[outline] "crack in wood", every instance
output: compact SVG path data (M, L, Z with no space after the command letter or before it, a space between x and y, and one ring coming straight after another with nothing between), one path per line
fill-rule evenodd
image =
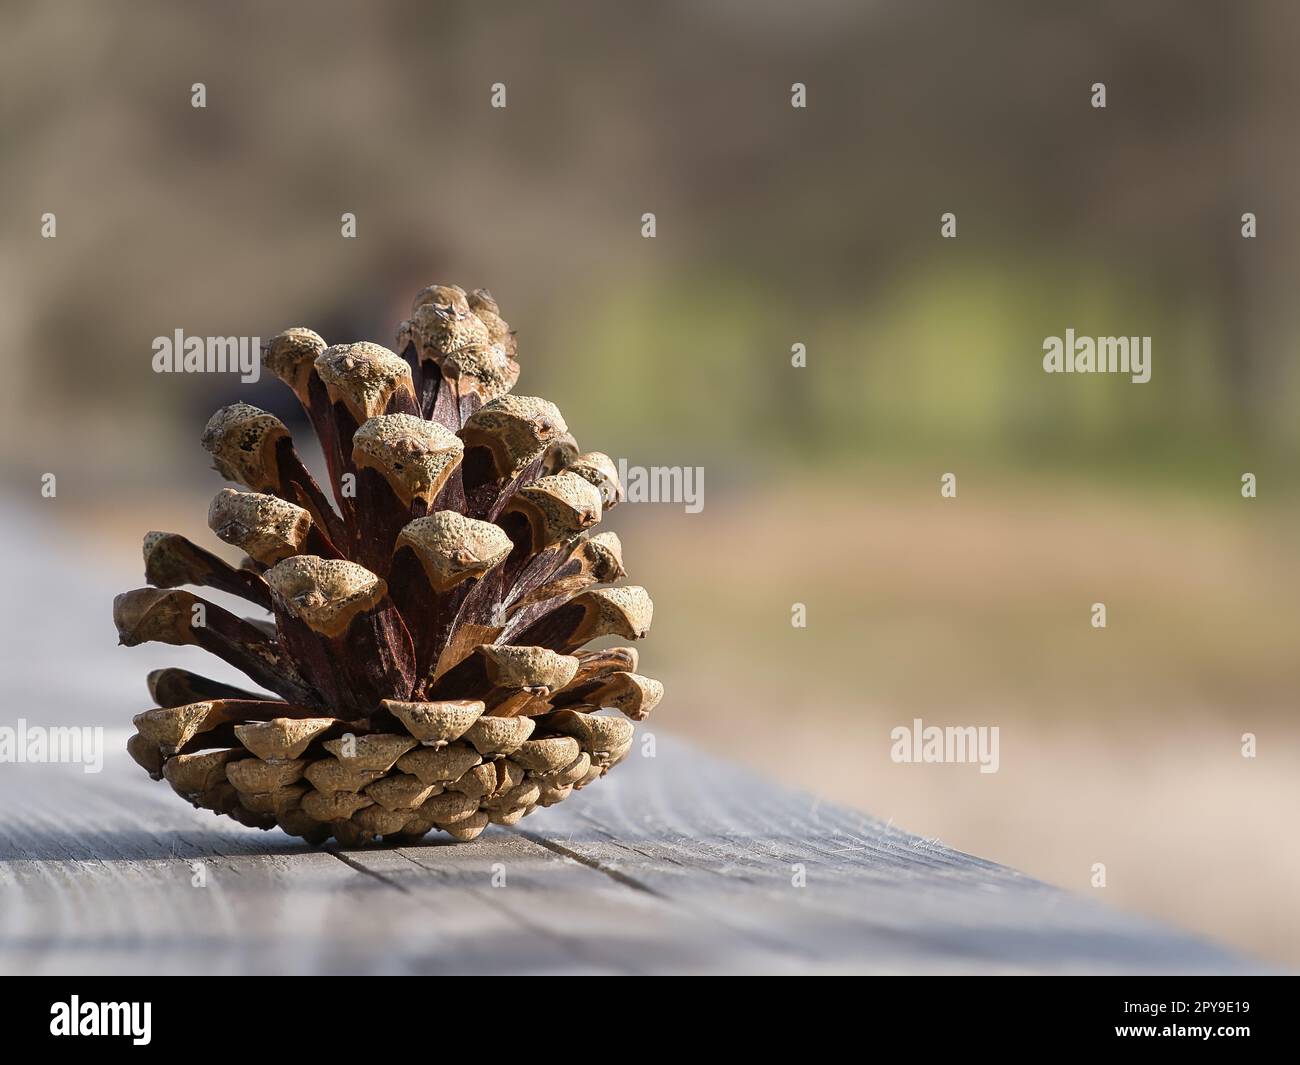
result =
M331 855L350 868L356 871L371 877L400 892L407 894L411 894L410 888L396 880L367 867L331 846L322 848L323 852Z

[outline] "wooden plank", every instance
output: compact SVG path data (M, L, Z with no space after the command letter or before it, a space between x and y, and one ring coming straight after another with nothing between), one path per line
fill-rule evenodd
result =
M121 758L109 758L104 774L89 777L70 767L22 767L4 774L0 803L9 816L0 836L0 973L137 972L375 973L581 970L581 958L552 935L523 924L463 885L449 884L439 901L410 892L396 876L365 868L376 860L311 848L279 832L261 833L194 809ZM479 852L482 885L490 883L492 858L529 843L505 832ZM195 886L196 863L202 863L206 886Z
M348 851L312 850L278 832L258 833L186 805L128 761L117 735L100 775L65 766L6 766L0 777L0 972L330 972L599 973L694 972L1239 971L1251 965L1189 937L1113 912L991 863L966 856L836 807L821 805L659 735L657 759L637 758L562 805L533 815L514 830L491 829L478 842ZM208 886L193 887L194 862L204 863Z
M657 759L632 759L584 795L526 820L519 828L526 837L653 892L716 928L747 937L808 971L937 972L1236 972L1259 967L1194 937L1110 909L998 865L919 838L871 818L778 788L757 776L659 736Z
M508 830L493 828L472 846L432 841L421 847L344 851L310 849L278 832L260 833L188 807L164 786L150 781L124 756L113 752L100 776L63 766L9 767L0 782L0 802L10 815L0 835L0 973L220 972L306 973L313 972L638 972L654 970L657 960L706 969L717 945L726 945L729 961L776 970L782 962L741 941L728 944L688 915L679 915L661 901ZM627 950L627 928L657 925L668 952ZM195 863L204 865L206 887L194 887Z
M460 913L487 907L521 932L552 942L550 957L509 959L504 972L582 972L643 975L661 972L791 971L789 958L675 905L532 841L512 830L490 829L474 846L425 846L348 852L348 860L401 886L424 904L430 921L443 922ZM476 962L469 971L492 971Z

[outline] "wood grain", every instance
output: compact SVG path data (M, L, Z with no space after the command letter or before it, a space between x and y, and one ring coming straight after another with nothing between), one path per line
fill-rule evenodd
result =
M103 773L86 774L74 766L4 766L0 775L0 971L8 973L306 973L1005 972L1244 971L1252 965L1191 937L1119 913L862 816L788 791L660 734L656 759L633 756L615 773L560 806L536 813L514 829L491 828L477 843L316 851L280 833L246 829L189 806L138 770L120 750L124 734L112 734ZM206 887L192 886L197 862L205 868Z

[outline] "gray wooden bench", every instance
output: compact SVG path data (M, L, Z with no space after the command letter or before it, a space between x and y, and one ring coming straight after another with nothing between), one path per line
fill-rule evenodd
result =
M189 807L115 751L98 777L71 766L0 767L0 970L10 973L645 972L1240 972L1254 966L1192 937L1131 917L841 808L810 800L660 735L658 758L637 758L567 803L535 814L513 829L492 828L476 842L358 850L312 849L282 834L257 832Z
M186 805L164 784L152 782L124 753L126 730L108 733L104 772L86 775L78 765L0 765L0 973L649 972L1241 972L1259 966L1185 934L1129 916L853 812L795 793L670 738L656 721L657 758L630 757L616 772L557 807L537 812L512 829L493 827L476 842L359 850L313 849L283 834L258 832ZM47 724L125 724L145 703L140 654L114 650L107 603L130 579L76 562L74 544L60 544L55 526L0 512L11 549L0 554L1 579L16 603L4 623L8 699L0 726L23 716Z

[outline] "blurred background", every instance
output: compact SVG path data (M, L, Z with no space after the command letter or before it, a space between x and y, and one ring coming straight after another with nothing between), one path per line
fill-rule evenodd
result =
M6 671L45 669L83 720L119 727L145 706L143 670L176 660L165 647L113 651L110 592L140 583L138 541L145 529L177 530L209 546L205 506L220 485L197 441L209 413L239 398L296 419L292 396L275 381L152 373L154 336L261 335L308 324L332 342L393 339L415 291L434 280L491 288L521 340L519 392L554 399L581 443L634 464L704 466L705 508L630 503L612 514L634 580L652 590L658 616L641 661L669 690L652 722L817 794L1130 910L1156 915L1285 965L1300 962L1300 782L1300 561L1297 557L1300 207L1292 190L1300 155L1300 9L1285 3L939 3L719 0L654 5L3 2L0 41L0 444L4 457L0 536L12 598L0 636ZM927 724L1000 726L1001 769L892 763L889 731L918 717ZM1043 374L1044 336L1151 335L1152 381ZM51 696L17 685L6 719ZM957 473L958 499L940 499L942 473ZM958 239L940 239L942 213L956 213ZM1240 496L1242 473L1258 476L1258 499ZM808 628L791 628L793 602L807 604ZM791 108L791 83L807 85L807 108ZM357 216L356 240L339 236L344 211ZM1092 83L1106 83L1107 108L1090 107ZM1258 237L1241 238L1242 213L1258 216ZM1258 758L1241 757L1244 732L1258 736ZM488 106L495 82L507 86L507 108ZM40 495L44 472L57 473L57 498ZM43 213L57 215L57 238L41 238ZM656 213L657 237L641 237L642 213ZM1104 631L1089 624L1097 601L1109 608ZM807 345L807 368L790 367L794 343ZM192 83L205 83L207 108L191 107Z

